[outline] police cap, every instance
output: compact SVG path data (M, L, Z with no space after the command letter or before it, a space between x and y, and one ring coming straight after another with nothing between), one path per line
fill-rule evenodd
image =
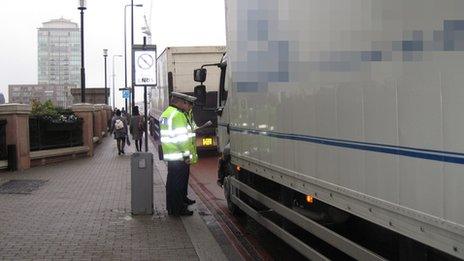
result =
M184 100L193 104L196 100L197 98L193 96L187 95L182 93L176 92L172 92L172 97L174 97Z

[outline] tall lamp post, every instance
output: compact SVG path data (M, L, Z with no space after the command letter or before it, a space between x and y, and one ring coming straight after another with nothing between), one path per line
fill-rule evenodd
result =
M134 5L133 0L131 0L131 54L132 52L131 59L131 82L132 80L131 88L132 86L131 94L132 106L135 106L135 59L133 54L134 40Z
M126 17L126 13L127 7L132 6L132 4L126 4L124 8L124 53L125 77L125 88L128 88L127 69L127 46L126 39L127 41L126 30L126 24L127 26ZM128 111L127 101L127 97L125 100L126 111ZM133 6L139 7L143 7L143 4L137 4ZM134 106L133 103L132 106ZM131 91L132 93L132 90Z
M108 94L107 77L107 63L108 49L103 49L104 63L104 74L105 80L104 78L105 94L105 104L108 105Z
M79 0L79 5L78 10L80 10L81 34L81 102L85 104L85 76L84 57L84 10L86 10L86 0Z
M112 75L113 81L112 91L113 95L112 99L113 105L113 109L116 108L115 103L115 93L116 95L115 88L115 57L124 57L121 55L113 55L112 66L113 64L113 71Z

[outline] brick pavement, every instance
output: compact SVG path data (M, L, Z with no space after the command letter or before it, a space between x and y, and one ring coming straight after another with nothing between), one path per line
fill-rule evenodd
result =
M48 181L42 187L28 195L12 194L0 194L0 259L24 259L90 260L198 260L197 251L183 224L182 219L167 216L164 206L165 202L165 190L161 175L154 173L155 214L151 216L130 216L130 156L118 156L112 138L106 138L102 144L96 148L94 157L74 160L52 165L30 169L24 172L0 173L0 184L12 179L39 179Z

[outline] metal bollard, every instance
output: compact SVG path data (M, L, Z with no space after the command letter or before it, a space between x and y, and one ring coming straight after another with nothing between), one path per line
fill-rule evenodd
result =
M144 153L138 152L131 155L131 213L134 215L149 215L153 214L153 153Z

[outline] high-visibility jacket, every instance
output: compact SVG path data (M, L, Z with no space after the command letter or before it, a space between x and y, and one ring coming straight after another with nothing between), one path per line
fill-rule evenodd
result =
M161 142L163 153L163 157L165 161L176 161L190 159L191 164L195 164L198 160L195 142L195 134L194 130L195 126L191 113L186 113L170 105L162 114L159 121L160 123L160 130Z

